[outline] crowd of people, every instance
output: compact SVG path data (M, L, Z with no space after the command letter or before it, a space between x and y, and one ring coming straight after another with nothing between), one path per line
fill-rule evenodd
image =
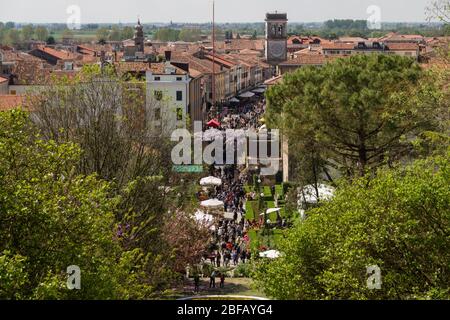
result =
M247 233L251 226L249 221L245 217L245 209L244 205L247 196L244 190L244 185L248 183L250 176L245 167L236 165L228 165L219 167L211 166L210 171L210 175L221 179L222 184L209 191L208 198L216 198L224 203L224 208L225 216L217 221L217 222L211 229L211 244L207 253L205 253L203 262L208 261L215 268L238 266L241 263L246 263L251 257L251 253L249 249L249 239ZM238 106L222 108L215 119L220 125L218 129L222 131L230 129L257 130L261 125L260 120L265 110L265 101L262 97ZM225 274L214 269L210 276L210 288L215 288L215 278L220 276L222 288L224 284ZM195 291L198 292L198 279L194 278L195 286Z
M232 129L237 130L239 129L248 130L252 129L257 130L261 125L260 121L265 111L265 107L266 103L265 98L259 97L261 98L255 98L250 101L236 105L229 105L221 107L218 112L210 112L208 116L211 120L214 119L219 123L219 127L216 129L223 130ZM205 129L207 127L205 123Z

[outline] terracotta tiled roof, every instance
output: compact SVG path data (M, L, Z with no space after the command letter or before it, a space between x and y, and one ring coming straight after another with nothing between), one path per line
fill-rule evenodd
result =
M44 60L38 58L24 52L9 50L0 49L0 53L2 54L3 58L3 60L7 62L26 61L35 61L44 62Z
M406 50L406 51L411 50L419 50L419 48L418 44L414 43L388 43L387 46L389 50L397 51L401 51Z
M265 40L263 39L252 40L244 39L233 39L227 43L223 41L221 42L217 42L216 45L216 49L219 50L229 50L238 51L246 49L261 51L264 50L264 44Z
M239 54L244 55L259 55L261 54L260 51L249 49L244 49L240 51Z
M333 42L329 42L327 43L323 43L322 46L323 50L350 50L354 49L355 45L356 44L350 43L345 43Z
M238 64L234 62L226 59L224 57L217 55L212 55L209 54L204 56L211 61L213 61L213 57L215 60L215 62L226 67L231 68L235 67Z
M250 67L258 66L260 67L267 68L270 66L260 58L258 56L252 55L233 54L229 54L224 56L229 57L227 58L232 59L238 63L240 63Z
M9 81L9 79L5 78L0 76L0 83L3 83Z
M118 73L121 74L129 72L145 72L152 69L149 64L150 63L145 62L118 62L114 64Z
M150 69L153 74L161 74L161 75L165 74L166 63L152 63ZM187 73L183 70L175 66L171 65L170 66L171 68L175 68L176 72L176 74L181 75L183 75Z
M189 73L191 77L196 78L197 78L203 75L203 73L193 68L189 67Z
M300 36L292 36L288 38L287 42L288 46L292 46L294 47L298 45L302 45L319 44L324 41L322 39L318 37Z
M192 68L204 74L212 74L213 65L212 61L211 61L207 59L201 59L194 56L186 53L186 54L177 55L171 59L175 62L187 63L189 64L189 68ZM221 67L221 65L216 62L215 65L215 73L218 74L222 72Z
M299 54L296 58L289 60L285 61L279 65L321 65L325 63L325 58L323 55L319 54Z
M77 56L68 51L56 50L52 48L48 47L41 47L37 49L40 50L58 59L63 60L73 60L77 58Z
M369 40L361 37L340 37L338 41L339 42L348 43L352 43L365 42Z
M47 82L50 73L50 69L43 69L43 62L27 61L18 61L13 68L14 84L23 85L33 85L42 84Z
M398 41L399 42L403 42L407 41L418 42L424 41L426 39L421 35L403 35L392 32L378 39L378 41L394 42Z
M42 62L28 61L20 61L16 63L13 69L14 80L14 84L21 85L43 85L52 83L54 79L58 79L64 77L72 78L79 73L76 71L55 70L44 68Z
M0 111L5 111L9 110L14 109L22 105L24 101L24 97L23 96L13 95L0 95Z
M296 55L305 54L322 54L323 52L322 47L310 47L312 48L308 48L302 49L293 53Z

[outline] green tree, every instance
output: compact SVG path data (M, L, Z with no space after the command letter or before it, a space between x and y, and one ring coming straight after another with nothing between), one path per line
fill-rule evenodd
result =
M5 39L5 43L9 45L14 46L18 45L21 41L20 31L16 29L8 29L6 32Z
M15 23L13 22L6 22L5 27L7 29L11 29L15 28Z
M74 37L74 32L71 30L67 28L63 30L62 34L62 38L68 40L72 40Z
M155 39L162 41L178 41L179 39L180 31L178 30L173 29L169 28L161 28L157 30L154 37L155 37Z
M350 177L358 175L363 176L366 172L401 158L412 150L412 140L426 130L432 127L437 101L435 94L436 89L416 62L411 59L397 56L379 55L356 55L346 59L339 59L320 68L303 68L285 76L283 83L270 89L267 94L268 103L267 118L269 126L281 128L291 141L304 146L314 146L314 150L327 165ZM296 152L310 152L303 149L295 149Z
M108 40L109 34L110 32L105 28L101 28L97 30L96 35L97 39L99 42L103 42L107 40Z
M79 79L56 82L38 99L31 97L29 108L35 110L33 118L46 140L61 143L75 142L84 150L75 172L82 175L94 175L112 183L111 197L119 196L118 209L115 216L117 222L121 227L121 245L128 250L138 250L146 256L145 268L148 283L161 292L180 279L180 273L187 263L200 258L202 253L202 246L208 242L208 232L194 224L189 214L193 209L193 197L196 177L180 175L172 171L171 153L172 147L170 140L159 131L152 128L149 118L155 108L161 103L151 99L146 101L145 85L132 79L125 81L115 75L114 69L106 67L102 69L96 65L84 67ZM181 239L189 239L190 246L186 247Z
M22 35L22 39L25 41L29 41L29 40L33 39L34 33L34 29L33 25L29 24L29 25L24 26L21 31Z
M121 32L121 40L131 39L133 37L134 31L132 27L126 26L128 27L124 27Z
M200 29L189 28L186 28L182 29L179 35L179 39L182 41L189 42L196 42L200 40L201 40L201 33Z
M101 181L94 175L85 176L77 174L74 170L81 153L79 148L72 143L58 144L53 141L43 141L25 112L16 110L0 113L0 206L2 210L0 217L0 287L0 299L116 299L134 297L143 298L139 295L145 293L145 286L141 287L139 251L124 252L114 234L115 226L114 213L116 209L117 199L110 196L108 183ZM66 286L66 268L72 265L78 265L82 271L82 290L69 291Z
M109 35L109 40L112 41L120 41L121 39L121 33L120 29L116 26L114 25L111 30L110 34Z
M46 41L46 42L48 45L52 45L56 43L55 38L53 36L49 36Z
M434 0L432 1L431 1L426 9L428 18L431 19L435 19L435 18L441 21L446 23L450 23L450 0Z
M38 40L42 41L46 41L49 35L47 28L43 26L38 26L35 31L36 36Z
M380 171L375 179L365 177L340 185L334 199L308 212L308 218L291 229L280 247L282 257L274 261L259 261L255 278L258 284L269 296L281 299L450 299L450 291L450 212L450 151L444 155L417 161L408 167L400 166ZM381 290L370 290L367 285L367 266L378 266L381 270Z

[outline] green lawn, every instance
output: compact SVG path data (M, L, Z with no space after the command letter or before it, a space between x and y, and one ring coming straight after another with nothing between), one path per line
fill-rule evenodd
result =
M256 214L258 213L256 212L255 212L257 208L257 202L255 201L247 201L245 205L246 215L246 219L251 221L257 219Z
M279 195L277 196L281 197L279 198L284 197L284 190L283 185L276 185L275 188L275 193Z
M89 41L96 40L97 38L96 34L96 30L73 30L72 33L73 33L73 37L78 40L84 40ZM50 35L54 37L56 41L61 41L63 36L64 31L60 30L62 31L55 31L50 33Z
M254 190L253 186L247 185L245 185L244 188L244 190L246 193L250 193Z

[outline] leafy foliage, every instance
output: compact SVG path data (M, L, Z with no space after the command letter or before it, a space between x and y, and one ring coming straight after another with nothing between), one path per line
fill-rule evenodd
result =
M304 164L299 174L317 182L319 176L327 175L328 180L333 180L333 174L328 172L331 168L347 176L362 176L368 171L372 171L385 164L401 159L413 150L411 141L425 130L433 128L433 116L437 106L436 90L430 81L426 81L426 75L412 59L397 56L377 55L356 55L349 58L336 60L319 69L314 67L302 68L294 73L286 75L283 82L269 90L267 118L270 126L280 128L285 132L300 163Z
M162 292L180 278L185 266L198 256L202 244L206 243L204 230L192 224L192 219L189 213L193 211L193 198L197 176L185 176L172 172L171 153L172 142L151 126L152 104L145 100L145 86L133 79L125 81L115 75L114 69L91 66L81 73L80 78L56 83L52 88L42 95L33 97L28 102L31 109L35 110L33 119L47 141L62 143L76 142L80 147L82 152L75 169L76 173L84 175L95 175L104 180L110 182L109 195L117 199L117 205L114 217L121 246L127 251L138 250L144 254L146 278L146 282L157 291Z
M110 185L93 175L78 175L74 169L80 155L80 149L72 143L57 144L53 141L45 141L37 134L28 118L27 114L21 111L0 112L0 279L0 299L99 299L122 298L139 294L136 275L142 276L138 259L130 259L130 254L123 251L113 233L115 222L113 218L118 199L110 197ZM69 291L66 287L66 268L71 265L80 266L82 273L82 290ZM134 274L128 270L134 270Z
M260 261L255 278L268 295L280 299L448 299L450 295L449 261L450 229L450 152L444 155L417 161L406 168L399 166L394 170L385 169L379 172L376 178L364 177L349 183L343 182L333 200L316 209L310 210L308 219L299 223L288 234L286 240L281 243L282 257L274 261ZM372 265L377 265L381 268L382 284L381 290L368 290L366 268Z

